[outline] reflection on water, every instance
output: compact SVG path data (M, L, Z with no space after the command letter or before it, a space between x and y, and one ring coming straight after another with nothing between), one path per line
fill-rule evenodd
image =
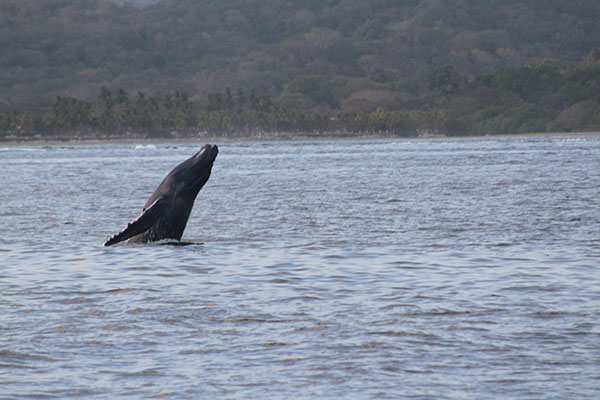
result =
M600 211L597 204L600 185L600 137L544 137L535 138L222 144L211 178L199 195L184 237L187 246L158 245L101 247L101 243L134 217L161 179L173 166L194 153L201 144L1 147L0 244L0 398L347 398L498 399L598 398L600 391Z

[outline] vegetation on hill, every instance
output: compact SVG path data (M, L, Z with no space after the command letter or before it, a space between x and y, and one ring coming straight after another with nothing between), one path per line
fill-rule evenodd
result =
M357 0L164 0L143 8L137 7L156 2L93 0L73 2L62 0L1 0L0 9L0 131L4 136L26 132L52 132L88 128L119 132L275 130L313 130L386 131L409 136L426 131L450 134L470 134L560 130L600 130L600 114L600 41L600 4L595 0L514 0L492 1L376 0L368 2Z

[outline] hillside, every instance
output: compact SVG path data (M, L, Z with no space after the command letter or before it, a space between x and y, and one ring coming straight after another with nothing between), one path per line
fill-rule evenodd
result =
M400 112L424 108L450 108L439 102L439 97L455 96L478 77L497 73L503 69L551 62L563 77L574 65L595 64L594 47L600 43L600 2L593 0L505 0L501 1L461 0L377 0L366 2L359 0L162 0L153 5L137 8L153 1L135 1L85 0L74 2L59 0L1 0L0 8L0 113L29 110L38 113L47 112L57 95L89 101L97 97L101 87L159 96L184 91L193 102L205 102L208 94L229 88L255 91L294 112L332 115L373 111L378 108ZM435 74L451 71L451 90L435 90ZM513 98L517 103L531 100Z

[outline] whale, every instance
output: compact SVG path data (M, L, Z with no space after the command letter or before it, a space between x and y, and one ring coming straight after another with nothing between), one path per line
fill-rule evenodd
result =
M171 240L180 241L186 226L196 198L199 192L209 179L213 165L218 153L217 145L206 144L195 154L172 169L162 181L152 194L137 217L122 230L105 241L104 246L110 246L122 242L141 244L165 240Z

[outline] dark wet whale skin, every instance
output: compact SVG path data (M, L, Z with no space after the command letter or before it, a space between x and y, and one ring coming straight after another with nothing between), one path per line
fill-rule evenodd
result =
M199 192L209 179L214 161L218 153L218 147L215 145L205 144L198 153L176 166L162 181L145 204L143 209L137 218L128 224L124 229L107 240L104 245L109 246L126 240L130 243L147 243L167 239L180 240L182 236L197 196Z

